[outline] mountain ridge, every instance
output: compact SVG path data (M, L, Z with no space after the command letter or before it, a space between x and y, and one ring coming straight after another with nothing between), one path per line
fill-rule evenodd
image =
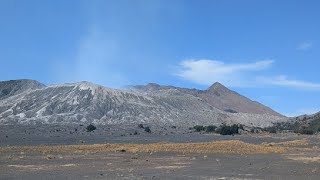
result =
M45 85L37 81L28 79L18 79L18 80L0 81L0 100L15 95L19 94L25 91L39 89L45 87Z
M225 123L229 124L236 123L240 123L252 126L258 126L263 127L272 125L272 123L284 120L284 117L271 114L256 114L241 112L228 112L213 106L211 101L207 101L198 95L207 91L193 89L179 88L172 86L163 86L153 83L139 88L123 90L113 89L89 82L72 83L26 88L29 90L5 98L0 101L0 124L26 124L49 123L84 123L107 124L142 123L156 124L160 125L165 124L169 124L190 126L200 124L220 124ZM31 82L25 81L26 87ZM149 89L146 91L140 91L144 88Z
M234 91L229 89L220 83L216 82L207 89L203 90L184 88L177 87L171 86L162 86L158 84L150 83L146 85L142 85L132 86L133 89L137 89L147 94L153 94L158 93L165 90L175 89L185 93L191 94L195 96L200 98L208 103L221 110L231 110L235 112L249 113L258 114L268 114L277 116L286 117L285 116L260 103L256 101L253 101L246 97Z

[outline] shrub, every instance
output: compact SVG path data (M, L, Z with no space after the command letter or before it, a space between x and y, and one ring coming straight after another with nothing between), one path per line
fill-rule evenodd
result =
M227 135L226 131L227 133L227 129L226 125L222 125L218 128L217 128L215 132L220 134L223 135Z
M206 127L206 132L215 132L215 131L217 127L218 126L210 125Z
M222 135L231 135L238 134L238 129L239 129L238 125L235 124L231 126L226 125L222 125L218 128L217 128L216 132Z
M138 135L138 132L136 131L135 130L134 135Z
M264 130L270 133L274 133L273 134L277 133L277 128L273 126L273 127L264 128L266 129Z
M314 133L314 131L310 129L302 129L297 131L299 132L297 133L309 135L313 135Z
M238 132L239 129L239 126L235 124L233 124L230 128L231 133L234 134L238 134L239 130Z
M205 130L205 127L203 126L197 125L192 128L194 128L196 132L200 132Z
M96 130L96 127L91 124L86 127L87 132L90 132Z
M251 131L251 133L255 133L255 129L253 128L249 131Z
M271 128L269 131L271 133L275 133L273 134L277 133L277 130L275 128Z
M144 131L148 133L151 133L151 131L150 127L146 126L148 127L144 127Z
M142 129L144 129L144 125L142 124L138 124L138 127Z

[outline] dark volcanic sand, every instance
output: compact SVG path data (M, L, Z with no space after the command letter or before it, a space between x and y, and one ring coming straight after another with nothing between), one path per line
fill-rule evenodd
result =
M65 126L50 126L43 125L39 126L0 126L0 146L13 146L55 145L109 143L131 143L172 142L201 142L236 139L251 143L259 144L263 142L278 142L306 138L310 140L310 145L303 147L293 147L285 154L245 155L211 154L191 154L163 153L159 152L148 154L150 153L109 152L44 152L0 152L0 179L320 179L320 164L319 135L311 136L300 136L292 134L274 135L270 136L252 135L231 136L209 135L194 133L190 133L188 129L175 129L168 127L164 129L156 130L153 126L151 135L134 126L123 127L109 126L97 127L95 132L87 132L82 128L86 126L73 125ZM138 131L139 135L133 135L134 131Z
M262 137L258 135L246 135L224 136L216 134L201 134L187 128L183 128L159 127L151 127L152 133L147 133L136 125L124 125L102 126L97 126L96 130L92 132L86 132L85 127L87 126L73 125L67 125L63 126L59 125L30 125L26 126L10 125L5 126L0 126L0 147L7 146L22 146L45 145L59 145L82 144L114 143L144 143L167 142L203 142L236 139L251 143L274 142L278 142L292 140L300 138L298 135L276 135ZM136 130L139 135L133 135Z
M52 153L49 155L45 155L37 153L24 154L18 153L1 154L0 163L0 178L3 179L213 179L224 178L229 179L233 178L238 179L319 179L320 175L319 162L311 163L305 163L298 161L289 160L282 155L250 155L246 156L242 155L209 155L193 154L185 155L173 153L157 153L149 154L143 153L139 154L127 153L89 153L85 154L69 153ZM12 156L10 160L7 156Z

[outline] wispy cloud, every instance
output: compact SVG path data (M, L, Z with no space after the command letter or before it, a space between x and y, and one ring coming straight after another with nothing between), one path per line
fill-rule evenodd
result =
M274 86L300 89L311 90L320 90L320 83L311 82L293 79L291 79L284 75L280 75L268 76L261 75L263 71L269 68L273 65L274 61L272 60L266 60L258 61L251 63L246 63L228 64L221 61L204 59L198 60L187 60L180 62L174 75L186 80L197 84L209 86L215 82L220 82L230 87L253 87Z
M288 77L284 75L279 75L281 76L269 77L257 77L257 81L265 84L270 85L280 86L296 88L300 89L319 90L320 90L320 83L316 83L304 81L291 79L288 79Z
M115 66L119 52L118 49L119 49L117 41L113 40L110 36L97 27L92 27L94 28L89 29L88 33L83 35L80 39L76 45L75 53L69 62L70 63L59 64L56 68L56 74L60 76L61 81L65 82L66 80L71 82L82 81L88 81L93 82L104 85L110 87L119 88L129 83L124 75L119 72L117 72Z
M228 86L248 86L252 83L246 78L250 73L257 71L261 71L271 66L274 60L268 60L258 61L251 63L227 64L221 61L204 59L199 60L186 60L181 62L178 67L178 70L175 75L192 82L203 85L210 85L215 82L220 82Z
M298 45L297 49L300 50L307 50L311 48L312 48L313 44L312 42L308 41L304 42L303 42Z

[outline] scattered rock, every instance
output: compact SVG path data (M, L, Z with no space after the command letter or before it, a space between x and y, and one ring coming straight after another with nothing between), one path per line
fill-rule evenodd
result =
M53 156L48 156L50 155L46 156L47 161L48 160L55 159L55 157Z
M96 130L96 127L93 125L91 124L86 127L87 132L90 132Z
M119 149L121 150L116 150L116 152L126 152L126 150L124 149Z

